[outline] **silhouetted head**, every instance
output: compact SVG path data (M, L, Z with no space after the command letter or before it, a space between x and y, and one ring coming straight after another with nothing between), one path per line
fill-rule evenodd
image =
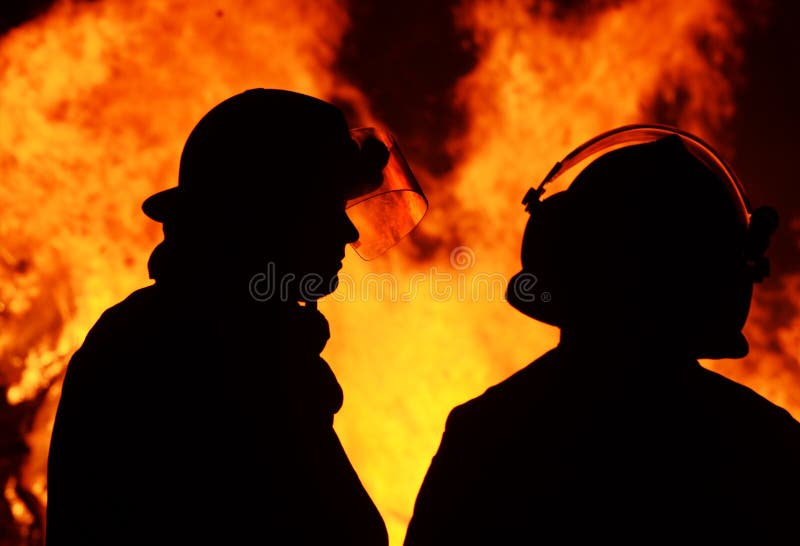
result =
M389 157L386 147L378 141L359 146L352 138L342 112L331 104L309 96L284 90L253 89L232 97L217 105L200 120L186 141L181 158L178 186L150 197L143 206L146 215L164 224L165 239L188 251L193 261L200 260L216 275L241 278L273 268L274 279L288 287L288 298L298 298L298 279L311 279L315 287L305 287L319 297L335 289L346 245L358 239L358 232L344 211L347 200L380 183L380 172Z
M584 169L564 192L554 194L535 206L525 231L522 254L523 273L537 276L536 290L549 292L550 300L521 301L513 295L521 274L509 286L509 302L530 316L572 332L581 332L626 342L634 340L649 349L699 358L741 357L747 353L747 343L741 332L747 317L755 278L749 214L738 191L689 151L678 136L668 136L652 142L633 145L605 153Z

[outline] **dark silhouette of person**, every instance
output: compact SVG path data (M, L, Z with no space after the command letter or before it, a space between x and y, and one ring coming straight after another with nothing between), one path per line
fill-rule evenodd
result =
M784 410L745 387L699 366L698 358L740 358L749 350L741 331L749 311L753 283L766 273L763 253L778 219L769 208L757 209L749 220L736 190L677 134L669 135L607 151L582 170L567 189L539 201L540 189L525 198L531 213L522 244L522 271L510 280L506 299L526 315L561 328L559 345L480 396L451 410L440 445L421 486L404 543L408 546L452 544L800 544L800 425Z
M252 89L223 101L204 116L189 135L181 157L178 186L148 198L143 211L163 224L164 241L155 248L148 265L154 284L136 291L102 315L69 363L53 431L48 466L47 545L54 546L129 544L297 544L386 545L388 536L382 518L359 479L333 428L334 416L343 404L343 393L330 367L320 356L329 336L328 324L314 303L335 289L346 245L360 236L344 210L347 200L375 186L389 155L386 146L377 142L361 146L353 140L341 110L326 102L287 90Z

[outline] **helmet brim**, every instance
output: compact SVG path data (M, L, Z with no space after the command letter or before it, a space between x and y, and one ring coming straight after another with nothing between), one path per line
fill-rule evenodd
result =
M173 217L179 208L181 191L179 187L173 187L150 196L142 203L142 210L149 218L162 223Z

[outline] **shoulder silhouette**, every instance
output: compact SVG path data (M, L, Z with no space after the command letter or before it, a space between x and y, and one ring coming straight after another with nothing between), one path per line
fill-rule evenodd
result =
M301 544L386 545L387 535L383 520L361 483L333 429L334 415L343 404L343 393L331 369L320 356L329 335L326 319L316 309L316 299L334 291L347 244L362 241L346 210L347 203L380 187L391 150L377 136L354 139L340 110L327 102L290 91L253 89L223 101L202 118L188 138L181 157L178 186L147 198L144 213L163 224L165 238L152 253L148 266L155 284L137 291L102 315L70 362L52 436L48 476L47 542L49 546L128 544Z
M508 301L521 312L562 329L560 345L514 375L451 412L440 446L422 484L405 542L407 546L438 544L708 543L787 544L800 540L798 487L800 483L800 425L788 413L747 388L700 367L697 358L737 358L747 354L747 343L741 331L748 313L753 284L767 272L764 252L777 220L771 208L752 211L732 171L708 147L690 135L662 127L624 128L589 142L557 165L555 171L592 160L561 193L550 191L549 180L525 198L531 213L522 244L522 271L509 282ZM605 141L618 148L602 149Z

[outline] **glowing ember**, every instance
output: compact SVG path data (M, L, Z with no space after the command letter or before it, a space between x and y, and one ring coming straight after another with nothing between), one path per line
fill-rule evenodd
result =
M471 120L468 132L447 145L460 160L446 179L436 180L414 166L432 201L422 231L464 246L438 249L428 261L416 261L409 241L377 260L364 263L352 252L345 263L340 291L322 304L334 334L325 354L344 387L346 399L335 425L353 463L386 519L393 545L401 542L419 484L437 445L448 410L530 362L556 342L556 330L530 321L502 302L505 279L518 269L518 249L526 214L518 203L529 185L540 180L556 160L582 141L614 126L635 122L668 121L714 142L722 123L733 113L731 75L724 71L738 60L734 31L740 24L725 1L631 1L579 18L554 18L545 5L536 13L528 3L486 1L470 2L456 11L461 24L472 31L479 46L477 67L457 85L458 99ZM54 380L27 437L33 449L21 480L44 501L47 444L58 395L57 383L69 357L102 311L148 281L145 264L150 250L160 239L159 227L138 210L145 196L174 184L181 147L192 126L211 105L248 87L284 87L351 104L361 124L371 119L365 98L330 69L349 21L338 1L270 2L227 1L222 9L183 0L163 0L142 5L116 0L60 4L43 17L6 35L0 42L0 206L0 371L14 403L32 399ZM800 401L789 394L800 381L797 362L799 325L795 305L791 322L774 334L767 308L755 307L748 333L755 351L746 364L724 363L718 368L800 414ZM800 278L786 278L784 292L764 297L800 302Z

